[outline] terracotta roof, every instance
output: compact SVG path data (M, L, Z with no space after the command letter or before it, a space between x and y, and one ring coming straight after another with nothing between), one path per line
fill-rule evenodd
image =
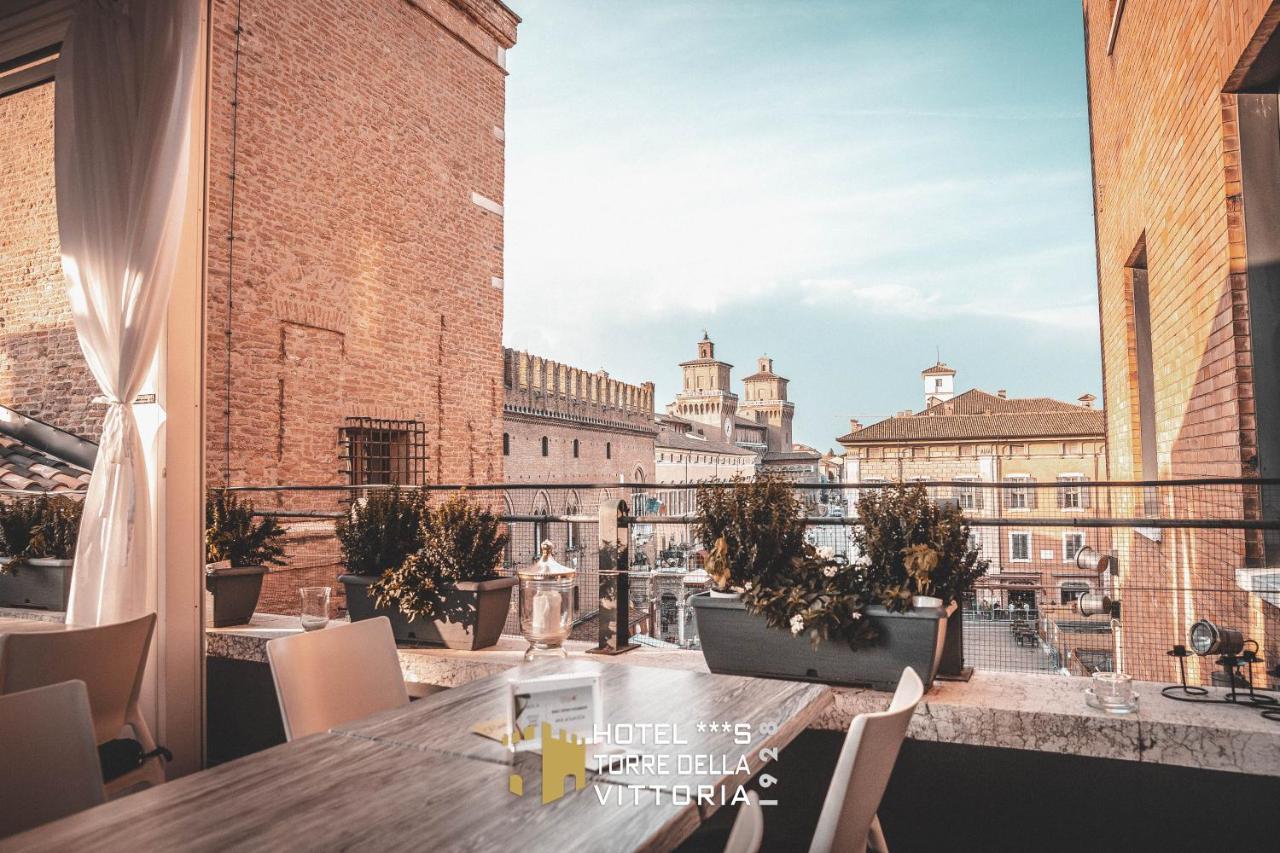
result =
M682 433L664 429L659 434L655 442L655 447L661 449L671 449L739 456L757 456L755 452L727 442L718 435L707 436L699 432Z
M774 379L780 379L783 381L788 381L786 378L772 372L766 371L762 371L745 377L743 381Z
M0 433L0 489L11 489L35 493L86 491L90 477L89 471L40 451L12 437Z
M735 416L736 425L763 430L767 428L767 425L741 416Z
M978 389L971 389L946 401L935 404L921 411L918 415L949 415L996 414L1028 412L1069 412L1083 410L1085 407L1045 397L1023 398L1003 398Z
M913 441L1037 438L1079 436L1103 436L1106 422L1103 410L1078 406L1047 398L1006 399L974 389L948 401L934 405L919 413L892 417L845 435L838 439L843 444Z
M771 451L766 453L764 457L766 462L788 460L817 460L821 458L821 454L811 448L806 449L794 449L790 451Z
M941 362L939 362L934 365L922 371L922 376L939 375L956 375L956 370Z

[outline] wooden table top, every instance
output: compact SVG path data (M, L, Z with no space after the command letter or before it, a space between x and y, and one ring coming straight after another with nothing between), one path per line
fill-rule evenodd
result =
M638 667L610 667L582 659L527 666L450 690L328 733L308 737L135 794L0 842L0 850L242 850L246 849L509 850L514 846L531 851L670 850L690 835L714 808L699 810L696 801L674 802L671 794L629 785L729 785L746 779L732 768L701 768L673 779L588 774L586 787L543 806L538 759L524 752L515 761L503 747L470 731L472 726L501 715L505 681L513 675L528 677L556 671L600 671L607 722L675 723L687 745L635 749L738 758L748 753L753 773L761 767L760 748L784 746L832 701L828 687ZM696 731L703 719L753 724L751 744L736 746L731 733ZM513 769L524 778L525 795L516 798L507 789Z
M603 665L589 660L573 658L566 661L530 664L439 693L409 706L375 715L357 723L334 727L335 732L415 749L430 750L509 765L518 758L499 743L471 732L473 725L505 717L505 691L499 688L504 680L564 672L600 674L605 724L674 724L678 738L688 743L675 745L636 743L628 748L642 755L667 755L666 772L647 772L645 767L633 766L620 773L603 773L597 778L613 784L671 787L673 783L731 789L746 782L763 768L762 749L785 747L827 708L834 694L824 685L632 666ZM674 774L681 755L705 757L685 772ZM723 726L749 725L750 744L735 743L735 729ZM712 804L703 804L700 815L706 819L721 805L718 795ZM750 770L743 772L737 762L744 757Z

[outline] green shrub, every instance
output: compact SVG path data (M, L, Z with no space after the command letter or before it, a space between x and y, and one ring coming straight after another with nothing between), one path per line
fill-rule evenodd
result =
M824 639L839 639L855 649L874 639L875 633L862 617L867 601L867 579L863 569L838 562L828 553L820 553L806 541L803 505L792 486L782 478L767 475L753 481L735 480L728 484L711 484L698 488L698 517L694 525L695 535L710 549L706 568L720 590L739 588L747 611L764 618L769 626L807 637L815 647Z
M866 491L858 502L857 511L860 525L854 529L853 542L867 573L872 596L889 609L900 611L909 608L912 595L936 595L946 603L958 600L987 570L989 561L979 559L979 552L971 543L970 529L960 509L954 505L941 506L930 500L924 485L898 484Z
M349 514L338 522L336 532L341 547L345 569L348 573L366 576L379 576L389 569L400 566L408 556L422 547L421 525L424 509L423 493L417 490L403 492L395 488L371 491L366 498L353 503Z
M229 560L233 567L246 567L272 564L283 565L284 548L279 543L285 532L274 518L268 517L255 520L253 502L240 500L234 493L224 489L209 490L206 501L206 563L213 563Z
M462 621L467 613L453 612L446 607L446 598L455 591L459 582L477 582L498 578L497 568L507 543L507 538L496 515L458 494L422 514L420 548L390 569L370 588L379 607L398 607L411 621L418 617Z
M27 556L33 530L40 523L42 511L40 505L41 501L36 499L20 499L16 500L0 500L0 557L13 558L19 560Z
M27 555L34 558L48 558L65 560L74 558L83 508L82 500L60 495L40 499L37 512L38 518L32 529Z

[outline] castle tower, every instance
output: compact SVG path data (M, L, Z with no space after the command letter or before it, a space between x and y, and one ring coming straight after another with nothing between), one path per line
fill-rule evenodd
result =
M744 379L745 398L739 407L743 414L766 426L766 441L770 452L788 452L792 450L793 434L794 404L788 401L788 386L789 380L776 374L772 359L763 355L757 362L757 372Z
M726 441L734 442L736 438L735 422L738 406L738 396L731 391L731 364L716 359L714 343L705 332L703 338L697 345L698 358L680 363L683 373L683 387L668 411L674 415L709 426L721 432Z
M921 372L924 385L925 408L950 400L954 395L954 378L957 371L939 360L935 365L925 369Z

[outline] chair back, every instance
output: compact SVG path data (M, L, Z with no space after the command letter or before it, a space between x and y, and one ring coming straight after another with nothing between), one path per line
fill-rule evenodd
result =
M385 617L370 619L275 639L267 642L267 652L287 739L293 740L385 710L408 705L409 699L398 657L390 621Z
M87 689L97 744L116 738L131 716L135 716L156 615L152 613L131 621L94 627L42 632L0 634L0 694L7 694L71 680L83 681Z
M0 697L0 783L0 839L103 803L105 797L87 689L82 681L68 681Z
M738 813L724 849L725 853L758 853L763 842L764 828L763 810L756 791L748 791L747 802L739 807Z
M854 718L843 745L810 849L811 853L827 853L832 850L849 851L865 851L867 838L912 716L924 692L923 685L915 670L907 666L903 672L889 709L884 712L861 714Z

